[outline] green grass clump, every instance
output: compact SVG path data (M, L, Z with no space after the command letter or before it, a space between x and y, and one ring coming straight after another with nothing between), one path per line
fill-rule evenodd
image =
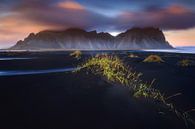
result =
M133 96L137 98L142 97L155 99L153 100L159 100L163 102L164 104L165 100L164 97L160 92L159 90L152 88L150 87L153 85L149 85L147 84L141 83L137 89L135 91Z
M92 71L92 73L101 75L107 79L109 81L118 83L123 84L127 83L128 82L128 78L126 78L127 70L124 65L118 57L113 57L106 55L99 55L90 59L84 64L80 67L83 68L85 68L91 71ZM130 76L129 77L130 79Z
M141 97L157 99L164 101L162 96L158 90L152 88L150 84L147 84L141 81L140 76L143 74L141 73L137 73L133 71L124 64L122 60L115 56L101 55L97 55L99 56L93 57L84 63L80 68L80 69L84 69L84 68L90 71L96 75L99 75L105 78L108 82L112 82L112 83L121 85L122 86L128 87L135 97Z
M194 63L194 61L192 60L186 59L182 59L184 60L180 60L178 63L179 66L186 67L192 66Z
M78 50L77 50L73 52L69 55L72 56L77 59L80 59L82 54L82 52Z
M114 84L120 85L126 87L130 90L131 95L136 98L145 98L149 99L156 100L166 106L168 110L172 111L173 112L180 118L184 120L187 125L186 121L187 122L191 122L193 121L189 116L188 112L184 112L184 113L179 111L174 107L172 103L168 103L167 100L171 97L164 97L164 96L159 90L152 87L153 82L149 84L144 82L139 77L143 74L141 73L137 73L123 63L123 61L116 56L102 55L98 55L87 60L83 65L79 66L79 68L77 71L84 69L91 72L96 75L98 75L102 77L108 82Z
M151 63L152 62L161 63L165 61L159 56L157 55L152 55L148 56L147 58L145 58L143 62Z

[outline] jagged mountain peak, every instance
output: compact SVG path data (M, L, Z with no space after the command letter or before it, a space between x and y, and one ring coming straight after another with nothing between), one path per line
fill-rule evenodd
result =
M158 33L159 34L160 33L164 33L158 28L148 27L144 28L134 27L135 28L128 29L128 30L124 32L119 34L118 37L122 36L120 35L124 35L131 34L129 35L134 34L144 34L147 35L145 34L150 35L148 34L152 35L152 34L156 35Z
M123 49L142 49L159 48L157 49L164 48L172 48L166 40L164 35L162 31L160 29L156 28L149 27L147 28L134 28L130 29L123 33L122 33L115 37L106 32L103 32L97 33L97 31L90 31L88 32L82 29L75 28L71 28L66 30L58 31L46 30L48 31L42 31L36 34L32 33L26 38L25 37L24 41L20 41L14 46L10 48L13 49L28 49L32 50L37 49L81 49L95 50L116 49L118 50Z

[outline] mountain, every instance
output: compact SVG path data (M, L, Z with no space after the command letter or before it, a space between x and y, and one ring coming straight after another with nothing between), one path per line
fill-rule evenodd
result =
M97 33L96 31L92 31L88 32L84 30L80 29L76 29L72 28L73 29L68 29L64 31L42 31L36 34L32 33L26 38L22 41L22 40L19 41L12 47L9 49L16 50L32 50L53 49L63 49L68 50L72 49L91 50L109 50L114 49L119 50L124 49L122 50L133 49L159 49L172 48L172 47L166 40L164 35L162 31L156 28L136 28L130 29L123 33L122 33L115 37L111 35L108 33L100 32L102 33Z
M166 40L164 35L162 31L157 28L132 28L134 29L130 29L123 33L119 34L116 38L116 42L117 42L119 46L117 47L121 48L123 47L125 48L142 49L163 49L172 48L172 47Z

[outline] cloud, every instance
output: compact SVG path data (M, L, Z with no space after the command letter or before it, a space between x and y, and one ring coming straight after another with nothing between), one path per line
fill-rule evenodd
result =
M51 29L64 29L72 27L76 27L86 29L98 28L98 26L103 26L108 24L110 24L106 22L111 20L99 14L97 14L88 10L83 6L78 3L71 1L66 2L62 1L52 3L52 1L49 3L43 2L39 2L36 0L30 0L27 2L23 0L19 0L18 3L12 3L12 4L8 6L10 7L8 11L6 7L9 5L0 3L6 10L2 9L0 15L0 46L2 46L2 44L6 44L9 46L11 41L12 41L11 45L12 44L23 38L32 32L37 32L42 30Z
M165 8L148 8L142 11L138 12L124 12L119 16L122 22L120 23L123 24L123 28L120 28L120 26L118 26L118 29L123 29L134 26L143 27L149 26L160 27L160 28L165 30L176 29L186 29L191 28L195 26L195 12L183 6L179 5L171 5Z
M29 33L33 32L37 32L46 29L64 29L74 27L82 28L87 30L91 30L95 29L99 31L105 31L114 32L123 31L132 27L143 27L150 26L159 27L164 30L180 30L187 29L195 27L195 8L194 10L195 0L164 0L160 2L155 0L150 0L146 1L140 0L103 0L38 0L2 0L0 3L0 42L8 41L8 33L10 38L14 42L19 39L17 37L23 38ZM13 39L17 39L14 41Z
M65 2L60 2L56 5L59 7L66 9L79 10L84 10L85 8L85 7L78 3L73 1L63 1Z
M194 0L103 0L76 0L79 2L83 5L87 6L88 7L99 8L97 9L118 10L123 11L125 10L130 11L137 10L141 10L152 6L158 8L162 7L166 7L172 4L177 4L184 5L189 7L194 8L195 2Z
M179 5L173 5L169 7L168 6L167 10L164 10L167 12L171 14L178 15L187 14L185 13L189 13L192 11L188 9Z
M176 0L170 2L167 0L161 2L157 2L153 0L146 1L140 0L131 0L133 1L125 0L118 0L114 1L110 0L103 1L89 0L81 1L83 0L49 0L45 1L35 0L18 0L16 3L12 0L4 0L4 4L0 5L4 7L8 6L11 9L5 13L12 13L14 18L16 13L17 15L16 19L25 19L25 21L29 21L32 23L44 26L52 26L49 28L64 29L71 27L77 27L87 29L95 29L105 31L113 31L124 30L136 26L141 27L150 26L159 27L163 29L185 29L190 28L195 26L195 11L185 5L191 5L188 3L193 3L193 1L189 0L189 2L182 0L177 0L177 4L175 4ZM0 18L1 19L1 13Z
M29 0L32 2L27 2L23 1L18 5L14 6L12 9L13 12L17 12L20 16L21 18L26 19L32 22L37 24L44 25L55 26L57 30L58 28L63 29L71 27L77 27L86 29L95 28L99 26L101 23L101 25L106 24L106 22L110 21L111 20L104 16L94 12L90 11L80 4L75 1L71 0L67 1L62 1L51 3L53 2L48 3L40 2L36 2L32 0Z

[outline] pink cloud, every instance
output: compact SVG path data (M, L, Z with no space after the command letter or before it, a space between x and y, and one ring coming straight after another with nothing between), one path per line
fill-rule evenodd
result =
M85 8L85 7L78 3L74 1L63 1L65 2L61 2L57 3L57 6L64 9L78 10L84 10Z

